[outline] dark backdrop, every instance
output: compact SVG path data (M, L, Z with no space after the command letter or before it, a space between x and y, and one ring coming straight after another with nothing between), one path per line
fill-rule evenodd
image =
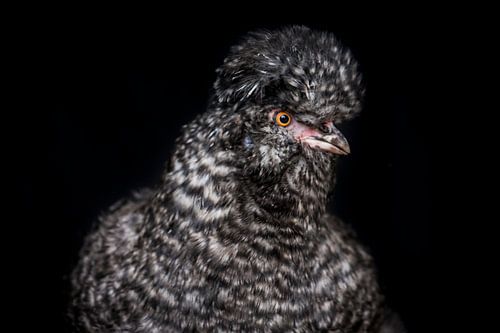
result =
M361 19L333 12L326 15L302 15L247 19L215 20L200 24L193 16L172 24L173 13L151 22L130 19L120 23L86 20L45 21L33 29L35 70L23 80L38 92L30 96L34 106L20 116L23 126L15 141L25 149L17 149L20 176L15 179L21 204L20 217L28 223L23 225L34 239L28 263L20 263L28 272L27 290L41 292L40 296L24 299L17 309L22 313L34 310L38 328L50 328L50 332L65 331L65 306L68 290L68 275L75 262L84 237L96 217L111 204L135 189L154 184L171 152L180 127L205 109L217 67L230 47L246 32L258 28L272 28L292 23L332 31L354 52L364 75L367 93L362 116L342 127L351 144L352 155L342 158L333 208L339 216L354 226L363 242L371 249L379 268L380 277L390 305L399 312L411 332L429 331L428 304L435 296L431 292L434 222L431 216L433 205L430 180L432 162L430 151L433 129L423 115L429 112L427 91L437 82L428 79L427 59L433 48L427 34L413 26L404 13Z

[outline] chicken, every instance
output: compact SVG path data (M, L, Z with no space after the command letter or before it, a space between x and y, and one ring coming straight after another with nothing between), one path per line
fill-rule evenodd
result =
M388 315L378 283L372 258L358 241L349 227L327 211L327 198L333 187L338 156L350 153L349 144L336 125L353 117L360 111L363 91L356 61L331 33L314 31L300 25L273 31L261 31L250 34L232 49L217 73L213 97L206 112L184 127L170 162L156 188L138 193L131 198L117 203L102 218L85 242L80 261L72 276L73 293L72 314L78 329L84 332L174 332L182 331L307 332L313 331L349 332L403 332L399 322Z

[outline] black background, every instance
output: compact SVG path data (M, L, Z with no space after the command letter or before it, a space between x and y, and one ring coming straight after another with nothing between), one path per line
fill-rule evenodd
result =
M446 30L422 30L423 18L411 19L409 13L357 16L346 15L342 10L322 13L319 8L317 13L280 14L241 19L235 13L228 17L221 15L203 23L193 16L178 17L176 12L165 12L165 16L118 19L107 16L96 21L84 19L45 20L33 26L27 58L31 68L20 80L29 87L29 107L19 116L22 126L15 139L16 167L16 196L21 202L18 217L22 229L13 240L19 250L29 245L28 261L17 260L14 271L25 271L27 297L19 297L14 309L18 314L33 313L32 321L24 321L23 325L35 324L39 328L50 328L51 332L66 332L65 313L68 291L68 275L76 261L84 236L97 216L111 204L136 189L154 184L171 152L181 126L205 109L217 68L230 48L245 32L261 28L275 28L287 24L301 24L335 33L344 44L351 49L361 65L367 93L362 115L342 128L350 142L352 155L342 158L333 209L342 218L353 225L363 242L370 248L379 268L380 279L390 305L399 312L410 332L431 332L431 313L442 296L432 287L442 281L435 276L436 231L440 223L433 213L437 202L432 181L436 145L444 135L437 133L444 128L438 125L444 114L433 116L439 100L430 92L443 84L442 74L434 70L442 61L435 46L446 42Z

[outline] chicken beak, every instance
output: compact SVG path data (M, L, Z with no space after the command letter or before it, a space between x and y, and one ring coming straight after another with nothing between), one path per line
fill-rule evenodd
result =
M350 153L350 148L347 140L344 136L335 126L331 125L329 133L324 135L319 135L309 136L302 138L302 142L308 145L312 148L321 150L327 152L340 155L346 155Z

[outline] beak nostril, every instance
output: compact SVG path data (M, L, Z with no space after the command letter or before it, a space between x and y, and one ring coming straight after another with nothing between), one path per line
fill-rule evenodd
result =
M330 134L332 133L332 129L330 125L329 127L328 124L322 124L319 129L320 129L320 131L326 134Z

